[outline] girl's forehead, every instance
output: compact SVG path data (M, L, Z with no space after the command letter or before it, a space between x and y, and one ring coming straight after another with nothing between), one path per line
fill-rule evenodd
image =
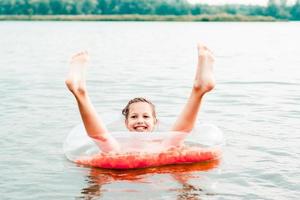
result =
M150 105L146 102L135 102L137 103L132 103L129 107L129 112L134 112L132 111L136 112L138 111L147 112L152 112L152 109Z

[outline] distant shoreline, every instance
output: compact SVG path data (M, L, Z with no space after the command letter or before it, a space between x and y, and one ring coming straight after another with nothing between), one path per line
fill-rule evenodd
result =
M198 21L203 22L237 22L241 21L246 22L263 22L280 21L270 16L250 16L240 15L218 14L215 15L183 15L179 16L173 15L0 15L0 21L159 21L194 22Z

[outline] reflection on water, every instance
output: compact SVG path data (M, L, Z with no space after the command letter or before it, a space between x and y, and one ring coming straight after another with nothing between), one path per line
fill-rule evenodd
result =
M210 162L187 164L175 165L171 165L152 168L137 169L129 170L115 170L95 168L90 168L89 173L87 180L88 186L82 189L80 198L87 199L92 199L103 195L111 191L102 188L107 184L112 184L115 182L120 182L124 181L134 183L145 183L156 184L155 182L151 182L148 178L154 175L160 174L165 176L165 177L169 176L167 181L173 182L177 182L180 186L179 188L169 188L168 190L176 193L176 199L181 200L191 199L196 200L200 199L201 194L206 194L214 195L208 191L205 191L199 184L195 185L191 184L188 180L195 178L196 174L202 171L206 171L211 170L219 166L221 160L215 160ZM139 191L135 189L131 189L123 188L121 192L127 192L138 193ZM205 184L205 188L207 188L209 184L214 185L215 183L209 183L206 179ZM171 198L170 196L167 198Z

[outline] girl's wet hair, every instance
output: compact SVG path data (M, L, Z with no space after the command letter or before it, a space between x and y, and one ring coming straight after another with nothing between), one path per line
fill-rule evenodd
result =
M129 114L129 108L131 104L139 102L143 102L147 103L151 106L152 110L153 117L156 119L156 113L154 104L150 101L146 99L141 97L138 97L130 100L122 111L122 113L125 117L125 119L127 119Z

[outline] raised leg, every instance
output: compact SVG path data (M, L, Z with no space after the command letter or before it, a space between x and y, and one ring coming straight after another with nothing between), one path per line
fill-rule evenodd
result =
M191 94L183 110L177 119L177 120L173 126L172 131L190 132L194 127L196 120L203 98L205 94L213 89L215 85L215 82L213 74L213 68L214 58L211 51L204 45L199 43L197 47L198 47L198 61L195 79Z
M86 66L89 60L89 56L87 52L82 52L73 56L70 63L70 68L69 72L65 81L67 87L71 91L75 98L77 102L81 117L85 127L86 131L90 137L97 140L101 150L106 152L115 150L118 148L117 144L113 138L109 135L107 130L104 124L100 118L90 100L86 87L85 75L86 71Z

